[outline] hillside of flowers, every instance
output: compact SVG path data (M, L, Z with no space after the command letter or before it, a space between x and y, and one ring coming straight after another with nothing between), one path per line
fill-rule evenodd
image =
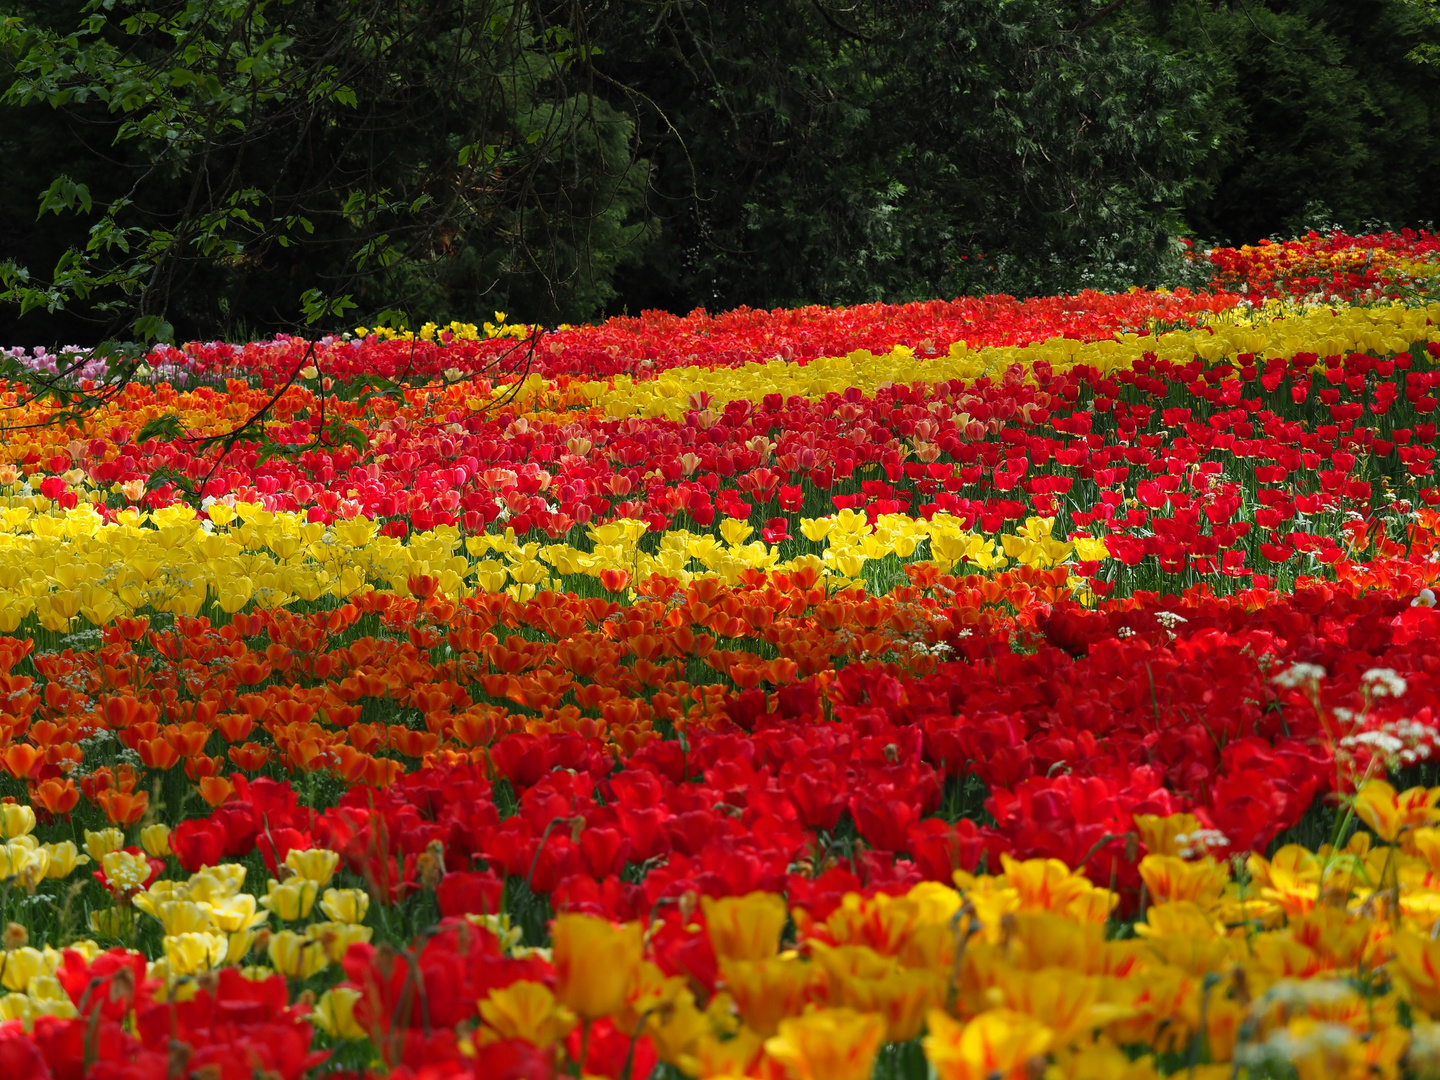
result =
M664 1080L1109 1080L1440 1076L1440 583L1440 295L1440 237L1404 232L1209 251L1210 289L625 318L549 330L508 321L154 349L130 378L84 350L10 349L6 355L94 408L0 386L0 1064L14 1078L146 1080L340 1077Z

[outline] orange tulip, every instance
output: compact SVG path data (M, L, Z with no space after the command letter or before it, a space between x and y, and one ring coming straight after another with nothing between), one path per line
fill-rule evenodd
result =
M182 757L191 757L202 752L210 734L208 727L201 723L192 722L179 726L170 726L163 731L164 738L172 744Z
M44 751L28 743L19 743L7 747L0 755L0 762L11 776L20 779L29 777L44 757Z
M143 816L148 806L148 794L144 792L122 792L112 788L98 792L96 800L112 824L124 827L133 824Z
M202 778L217 776L224 759L218 757L213 757L202 753L185 759L185 773L193 781L199 782Z
M203 800L212 808L218 807L230 799L234 794L234 785L230 780L217 776L205 776L199 782L199 791Z
M143 764L148 768L159 770L169 770L180 758L181 754L170 741L163 738L141 741L136 748Z
M31 801L53 815L63 815L73 809L78 802L80 796L73 781L68 778L49 778L31 787L30 792Z
M229 713L216 717L216 726L227 741L234 743L243 742L249 735L253 729L255 721L248 715L241 713Z
M130 618L118 617L113 622L114 629L123 640L133 643L141 639L149 628L149 617Z
M253 742L247 742L240 746L230 748L228 752L229 759L239 768L248 772L258 771L267 763L271 755L270 749Z
M611 592L619 592L625 589L630 581L630 575L628 571L622 569L608 568L601 571L599 578L603 588Z
M261 682L270 675L270 666L266 661L247 658L235 662L232 668L232 672L239 683L246 685L253 685Z

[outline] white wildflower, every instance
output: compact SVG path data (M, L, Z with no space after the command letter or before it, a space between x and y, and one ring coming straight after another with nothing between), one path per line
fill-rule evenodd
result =
M1295 689L1310 684L1317 683L1325 678L1326 673L1324 669L1318 665L1306 663L1296 663L1289 668L1273 677L1273 681L1282 688Z
M1364 672L1361 677L1362 690L1372 697L1402 697L1407 691L1407 681L1392 668L1373 668Z

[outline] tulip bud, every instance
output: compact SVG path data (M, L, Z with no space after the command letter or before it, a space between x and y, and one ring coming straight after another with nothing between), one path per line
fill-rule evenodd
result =
M28 944L28 932L24 926L15 922L10 922L5 929L3 937L4 952L9 953Z
M268 893L260 902L284 921L293 921L308 917L314 905L318 891L318 885L313 881L297 876L283 883L270 878Z
M0 804L0 839L8 841L20 836L27 835L32 832L36 824L35 813L30 806L11 803Z
M170 827L162 823L157 823L140 829L140 840L142 848L150 855L157 858L166 858L172 854L169 844Z
M319 943L329 961L338 963L342 960L352 944L367 943L371 940L373 929L367 926L335 922L315 923L306 928L306 935Z
M42 846L49 856L49 864L46 877L53 879L62 879L68 877L80 865L90 861L88 856L81 855L74 841L66 840Z
M225 933L233 934L256 927L268 918L268 913L257 913L257 902L255 897L248 893L240 893L232 897L212 901L207 905L210 919L218 930Z
M85 848L91 859L100 864L106 855L124 847L124 834L118 828L109 828L98 831L85 830Z
M442 872L442 864L434 855L428 852L423 852L416 859L416 877L422 888L433 889L438 886Z
M0 975L0 982L5 988L17 992L24 992L30 979L39 975L49 974L44 954L38 950L27 945L7 952Z
M706 896L701 899L708 935L717 957L747 961L768 959L777 953L788 914L784 900L773 893L755 892L743 897L714 898Z
M324 969L329 961L320 942L289 930L284 930L271 936L268 946L268 953L275 970L291 978L306 978Z
M125 918L125 912L118 908L113 907L90 911L87 921L88 925L92 932L103 937L119 937L123 929Z
M247 954L255 944L258 937L257 931L252 930L245 930L238 932L227 934L227 948L224 963L229 964L238 964Z
M153 905L152 915L159 920L167 936L180 936L210 930L212 923L206 908L194 902L183 900L166 900Z
M34 976L29 980L26 991L38 1015L48 1015L63 1019L72 1019L78 1015L78 1010L59 980L53 975Z
M331 1037L356 1040L366 1038L366 1033L354 1017L355 1006L361 995L358 989L338 986L327 991L320 997L310 1018L320 1030Z
M336 852L321 848L293 849L286 854L284 865L294 872L296 876L314 883L319 888L324 888L331 881L338 866L340 857Z
M341 889L331 888L326 890L320 902L321 909L328 918L334 921L344 923L360 923L365 919L370 901L369 895L361 889Z
M173 974L181 976L193 975L224 963L228 953L228 942L223 934L203 932L188 932L183 934L166 936L163 940L165 954Z
M585 1019L597 1019L614 1013L623 1007L630 986L639 969L642 956L642 928L638 922L616 927L606 919L576 914L565 914L555 919L552 930L553 957L556 974L556 997L563 1004Z

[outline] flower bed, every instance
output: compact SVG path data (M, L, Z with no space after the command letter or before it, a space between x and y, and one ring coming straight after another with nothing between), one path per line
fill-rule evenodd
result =
M1440 787L1428 788L1436 729L1440 495L1433 483L1440 312L1413 291L1361 307L1338 303L1351 278L1305 285L1333 306L1299 305L1287 281L1363 257L1382 287L1425 278L1433 237L1328 238L1212 256L1229 291L638 318L544 334L508 325L164 351L81 426L9 394L17 425L0 448L0 844L5 862L0 1058L23 1075L133 1077L365 1074L424 1077L1004 1077L1424 1075L1440 1066ZM210 444L264 407L263 435ZM91 392L108 376L84 359Z

